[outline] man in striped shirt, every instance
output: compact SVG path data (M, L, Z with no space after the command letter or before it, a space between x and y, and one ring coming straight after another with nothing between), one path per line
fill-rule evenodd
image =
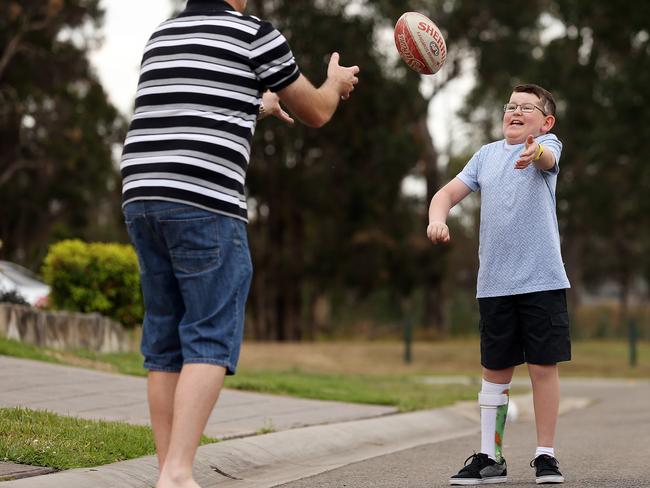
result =
M160 469L157 488L198 487L192 476L192 465L201 434L222 387L224 376L235 372L243 333L244 311L252 273L246 230L247 213L244 187L252 140L257 120L270 114L292 124L294 119L280 107L280 99L297 119L314 128L329 122L341 100L348 99L358 80L358 67L341 67L337 52L331 56L326 81L317 89L301 74L286 40L270 23L244 14L247 0L188 0L185 11L158 26L145 47L133 117L125 142L121 164L125 221L139 260L145 308L141 349L149 372L148 389L150 412Z

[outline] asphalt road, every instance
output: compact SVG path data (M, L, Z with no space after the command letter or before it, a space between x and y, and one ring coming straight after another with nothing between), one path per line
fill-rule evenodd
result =
M597 381L563 381L562 394L591 398L595 403L584 409L570 412L560 417L556 446L556 454L566 481L564 487L598 488L603 487L629 488L650 487L650 383L646 381ZM435 488L448 486L448 478L459 470L465 459L480 447L480 437L466 436L452 440L423 446L371 459L318 475L282 485L282 488ZM534 423L524 422L507 425L504 441L504 454L508 463L508 483L501 486L520 487L535 487L534 470L528 466L536 447Z

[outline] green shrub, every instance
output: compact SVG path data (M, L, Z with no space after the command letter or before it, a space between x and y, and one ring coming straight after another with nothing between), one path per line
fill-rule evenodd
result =
M143 307L137 258L132 246L122 244L86 243L79 240L63 240L51 246L45 259L43 270L44 279L51 286L50 305L53 309L76 311L85 313L96 312L111 318L130 328L141 323L143 316Z

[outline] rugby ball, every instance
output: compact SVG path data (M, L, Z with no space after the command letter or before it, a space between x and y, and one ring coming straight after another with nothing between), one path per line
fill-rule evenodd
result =
M419 73L429 75L434 74L442 68L446 59L446 43L440 31L434 22L425 16L417 12L406 12L398 19L394 31L394 38L397 49L402 59L414 70Z

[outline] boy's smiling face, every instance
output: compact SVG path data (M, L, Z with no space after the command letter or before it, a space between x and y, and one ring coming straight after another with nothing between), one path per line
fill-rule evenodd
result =
M509 102L515 104L519 105L514 112L504 112L503 121L503 130L504 136L508 144L520 144L524 143L528 135L538 136L546 133L551 130L555 122L555 117L551 115L545 115L541 100L534 93L520 92L512 92ZM533 104L535 107L532 112L523 112L521 106L525 104Z

